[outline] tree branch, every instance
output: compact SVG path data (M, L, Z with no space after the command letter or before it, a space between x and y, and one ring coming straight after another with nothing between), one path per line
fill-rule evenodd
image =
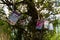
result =
M13 5L13 4L6 0L4 1L5 0L0 0L4 3L2 4L6 4L9 8L11 10L13 9L9 6Z
M24 1L20 1L22 2L16 2L15 5L22 4L20 3L24 4L28 4L28 2Z

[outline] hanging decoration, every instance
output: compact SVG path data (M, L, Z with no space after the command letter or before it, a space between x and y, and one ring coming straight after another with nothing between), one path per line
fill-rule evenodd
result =
M47 21L46 19L44 22L44 29L48 29L49 23L48 19Z
M25 20L23 19L24 20L19 20L19 24L24 26L25 24Z
M19 18L19 22L18 22L20 26L25 26L26 24L26 15L23 15L22 13L20 20Z
M54 30L53 25L52 23L49 23L49 28L48 26L49 30Z
M8 19L10 21L8 21L11 25L15 25L19 18L20 18L20 14L18 12L14 11L13 11L11 15L10 15Z
M38 20L36 25L36 29L42 29L44 22L39 20Z
M36 25L36 29L40 30L40 28L41 30L44 24L43 16L40 14L38 14L38 19Z

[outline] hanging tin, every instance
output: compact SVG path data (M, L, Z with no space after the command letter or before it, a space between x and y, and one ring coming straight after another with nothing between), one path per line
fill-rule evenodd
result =
M8 21L11 25L15 25L19 18L20 18L20 14L18 12L14 11L13 11L11 15L10 15L8 19L10 21Z
M38 30L42 29L44 22L39 20L38 20L36 24L36 29L38 29Z
M44 23L44 29L48 29L49 23L49 21L45 20Z
M50 29L48 30L54 30L53 25L54 24L50 23L48 28Z
M37 30L41 30L44 24L43 16L41 14L40 15L38 11L38 19L36 24L36 28Z

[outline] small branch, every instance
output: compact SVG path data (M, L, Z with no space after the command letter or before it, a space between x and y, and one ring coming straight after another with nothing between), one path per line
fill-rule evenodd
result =
M12 3L7 0L5 0L8 5L14 5Z
M6 4L7 3L3 0L0 0L4 3L2 4Z
M5 3L0 3L1 4L7 4Z
M26 4L29 2L22 1L20 2L16 2L15 5L22 4L20 3Z
M13 5L13 4L6 0L4 1L5 0L0 0L4 3L2 4L6 4L9 8L11 10L13 9L9 6Z
M42 0L41 2L41 6L42 5L45 0Z

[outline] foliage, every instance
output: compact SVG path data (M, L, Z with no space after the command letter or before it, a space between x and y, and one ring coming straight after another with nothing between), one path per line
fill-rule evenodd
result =
M26 20L30 16L33 18L29 21L28 25L25 25L23 29L23 25L22 26L17 23L19 22L19 19L18 22L16 23L17 24L11 27L14 27L15 26L15 28L19 31L17 32L17 38L18 38L18 40L21 40L19 38L21 38L22 33L24 36L27 36L27 37L25 37L26 40L28 40L29 38L30 40L34 40L37 36L35 36L35 33L38 33L38 34L36 34L37 35L39 36L38 39L40 39L41 38L42 40L52 40L56 38L54 37L56 35L56 30L55 28L58 22L58 20L55 19L55 20L53 20L53 22L52 22L54 26L54 30L53 31L45 30L43 29L42 33L39 34L38 32L36 32L35 26L36 26L36 21L38 19L38 14L42 14L44 18L45 17L45 20L47 18L48 19L48 18L51 14L49 14L51 10L54 13L54 15L58 14L58 12L56 13L56 9L55 12L54 12L54 8L52 7L53 3L47 0L46 1L45 0L38 0L39 2L36 3L36 6L33 0L23 0L23 1L20 1L20 0L15 0L15 2L12 1L13 3L11 3L11 1L10 2L9 1L7 2L7 0L4 1L4 0L1 0L2 2L8 6L9 10L13 11L13 10L17 10L19 13L23 14L23 17L20 17ZM1 27L1 30L2 32L11 33L11 31L13 31L13 30L11 30L11 28L10 28L11 25L8 24L8 23L2 20L0 20L0 27ZM25 9L22 9L23 12L21 12L20 6L23 6L27 4L27 7L26 7L27 9L26 8L27 12L24 11ZM46 8L49 12L45 14L45 13L41 13L42 10L44 10ZM50 19L48 20L50 22L51 20ZM27 30L24 29L27 27ZM19 29L22 28L22 31ZM34 8L37 7L38 9ZM41 8L40 6L42 6ZM17 8L18 6L19 8ZM14 37L12 36L12 38ZM32 37L29 37L32 36ZM40 9L38 10L38 9ZM20 36L18 37L18 36ZM44 2L45 1L45 2ZM11 7L12 6L12 7ZM14 28L13 28L14 29ZM26 31L26 32L25 31ZM24 32L25 32L25 33ZM27 35L28 35L28 36ZM40 36L41 36L41 37ZM39 37L40 37L40 38ZM27 38L27 39L26 38ZM30 39L31 38L31 39Z
M9 38L10 39L9 37L11 33L11 30L10 27L8 23L0 19L0 35L2 35L1 37L3 37L4 35L6 35L6 38L4 36L5 40L7 40ZM7 37L8 37L8 38Z

